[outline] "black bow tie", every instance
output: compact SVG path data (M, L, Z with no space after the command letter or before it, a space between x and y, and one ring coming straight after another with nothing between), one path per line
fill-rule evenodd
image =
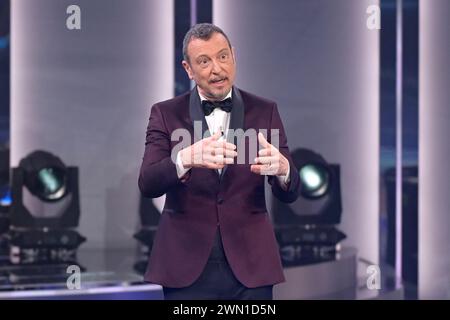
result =
M232 101L231 97L221 101L215 101L203 100L202 103L203 110L206 116L210 115L212 113L215 108L219 108L226 112L231 112L232 108Z

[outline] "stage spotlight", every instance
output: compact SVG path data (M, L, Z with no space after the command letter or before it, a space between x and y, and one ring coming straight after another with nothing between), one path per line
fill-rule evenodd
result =
M287 204L279 201L275 198L273 203L274 221L277 226L303 225L334 225L340 223L342 209L341 204L340 177L340 166L335 164L330 164L319 154L311 150L301 148L293 151L291 155L298 172L301 181L300 192L300 196L295 202ZM280 214L275 213L280 212Z
M294 262L300 264L329 259L331 253L336 252L339 242L346 238L345 234L335 228L335 225L340 223L342 210L341 203L340 176L340 169L339 165L329 163L319 154L311 150L301 148L292 152L292 158L298 171L301 187L300 196L295 202L287 204L274 198L272 210L276 236L281 248L283 262L287 265L293 265L292 253L296 253ZM289 259L283 259L288 255Z
M61 160L57 157L47 152L41 151L36 151L20 161L19 167L23 169L25 174L25 185L29 190L32 193L41 199L41 200L50 202L59 200L64 197L66 193L67 175L67 169Z
M0 149L0 255L4 255L7 251L7 240L4 235L9 229L9 214L11 202L11 196L9 180L9 148L5 146L1 146Z
M74 230L78 225L80 214L78 180L78 168L65 166L61 159L49 152L37 150L21 160L18 167L12 169L12 201L10 213L10 229L8 234L9 240L11 259L14 263L20 263L24 261L41 262L48 262L71 259L75 260L76 250L86 239ZM29 252L31 256L26 256Z
M13 168L12 173L12 195L11 218L11 226L15 228L74 228L78 226L80 213L79 202L78 175L78 168L74 167L66 167L62 161L57 157L45 151L35 151L20 161L18 168Z
M135 263L134 268L135 271L141 274L145 273L148 261L149 256L153 245L153 241L157 231L160 218L161 214L153 202L153 199L141 197L140 201L139 212L141 224L141 228L135 235L134 233L134 238L139 241L139 254L138 261Z

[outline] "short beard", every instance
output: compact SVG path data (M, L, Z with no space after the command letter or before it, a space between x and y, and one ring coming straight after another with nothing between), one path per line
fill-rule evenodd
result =
M225 90L225 88L222 93L221 93L216 94L212 92L208 92L208 99L212 99L218 101L223 100L226 96L228 93L230 89L229 90Z

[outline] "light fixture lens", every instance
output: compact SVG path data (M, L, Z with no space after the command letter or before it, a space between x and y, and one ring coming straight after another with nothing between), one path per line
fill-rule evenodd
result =
M328 188L329 179L329 175L327 170L321 166L316 165L312 164L309 164L302 167L299 172L301 182L303 186L303 192L305 196L314 197L321 197L327 192Z
M62 197L65 193L64 174L58 170L53 168L45 168L38 171L38 176L39 182L41 186L41 195L45 198L49 200L56 200Z

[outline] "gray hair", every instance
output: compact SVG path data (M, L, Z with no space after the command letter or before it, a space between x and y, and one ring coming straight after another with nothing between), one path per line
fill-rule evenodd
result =
M214 33L218 33L223 35L227 41L231 50L231 44L227 36L222 29L215 25L208 23L200 23L192 26L186 34L183 41L183 56L185 60L189 62L189 58L187 53L187 49L188 45L192 39L196 39L209 40Z

